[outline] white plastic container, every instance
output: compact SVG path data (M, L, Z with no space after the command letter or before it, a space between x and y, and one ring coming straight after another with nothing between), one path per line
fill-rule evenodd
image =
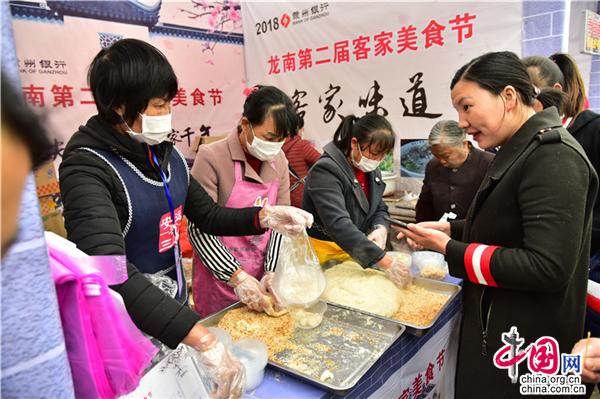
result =
M439 253L431 251L418 251L412 253L412 260L413 266L417 269L420 276L426 278L438 280L443 280L448 273L448 267L443 255Z
M320 325L323 319L324 314L327 309L327 305L324 301L320 301L315 304L307 308L297 307L291 309L290 312L291 317L295 320L295 326L301 329L310 329L315 328Z
M383 196L393 195L396 191L396 187L397 175L392 172L381 172L382 174L382 178L384 182L386 185L385 189L383 193Z
M268 358L268 350L266 345L261 341L253 339L245 339L234 342L232 349L233 354L239 359L244 366L246 371L246 381L245 388L246 392L252 391L260 385L264 376L264 370L267 364Z

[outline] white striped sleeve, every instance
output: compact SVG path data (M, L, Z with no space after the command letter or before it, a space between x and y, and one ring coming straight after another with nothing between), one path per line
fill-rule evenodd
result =
M203 263L212 273L216 278L227 283L235 271L242 266L236 259L216 236L205 233L196 228L193 222L188 220L188 234L189 240L196 253L200 258Z
M279 252L281 247L281 243L283 236L275 231L271 231L271 236L268 243L266 257L265 255L264 268L265 272L274 272L276 268L279 256Z

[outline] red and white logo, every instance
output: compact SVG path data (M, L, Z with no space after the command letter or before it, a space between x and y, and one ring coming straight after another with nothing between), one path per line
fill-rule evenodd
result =
M180 206L174 211L175 217L175 228L174 230L170 212L165 213L161 218L159 224L159 233L158 252L162 253L169 250L174 246L176 241L175 230L178 232L181 224L182 216L182 206Z

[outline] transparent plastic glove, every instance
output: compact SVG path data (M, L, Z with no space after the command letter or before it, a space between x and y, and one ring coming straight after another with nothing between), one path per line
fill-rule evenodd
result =
M263 276L260 282L266 292L270 296L273 312L273 314L266 312L270 315L274 315L278 314L284 310L284 307L281 300L274 290L272 285L274 274L273 272L266 272Z
M230 398L237 399L243 396L246 378L245 369L239 360L211 333L208 333L201 338L201 342L199 346L194 347L197 351L196 357L213 382L213 391L210 398L216 398L223 399Z
M294 236L304 231L307 227L311 227L313 222L313 215L301 209L290 206L264 206L259 215L260 223L263 228L269 228L281 234L288 236Z
M404 288L409 285L412 281L412 277L408 265L404 264L399 258L393 257L392 265L387 268L383 269L388 277L394 284L400 288Z
M268 295L259 281L241 269L233 275L228 284L234 288L234 292L240 300L251 309L261 313L266 308L272 307L271 302L268 298Z
M386 227L382 225L377 225L376 227L367 237L370 241L374 242L377 246L383 250L384 250L386 245L388 232Z

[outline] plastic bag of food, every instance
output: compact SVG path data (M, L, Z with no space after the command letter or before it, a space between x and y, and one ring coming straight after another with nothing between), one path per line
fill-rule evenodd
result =
M295 237L284 236L282 239L279 258L273 279L273 289L283 303L284 307L295 306L302 306L307 307L317 302L324 290L326 284L325 277L313 248L309 240L306 232Z
M443 280L448 273L448 267L443 254L431 251L417 251L412 254L412 262L421 277L438 280Z

